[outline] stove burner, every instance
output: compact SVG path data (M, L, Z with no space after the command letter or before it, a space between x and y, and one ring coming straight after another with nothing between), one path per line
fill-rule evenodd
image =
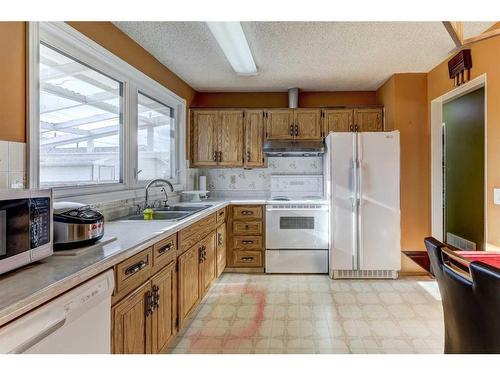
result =
M290 201L290 199L284 196L275 196L277 197L272 197L271 200L278 201Z

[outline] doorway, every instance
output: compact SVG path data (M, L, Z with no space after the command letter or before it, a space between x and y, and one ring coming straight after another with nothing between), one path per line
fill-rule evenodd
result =
M456 231L460 234L452 233L461 238L462 236L471 237L470 232L455 228L451 216L467 210L462 208L468 203L458 201L454 194L460 194L457 189L468 184L473 181L480 185L473 196L478 197L475 206L476 210L473 215L480 216L482 210L482 217L478 219L483 236L471 235L476 238L469 241L477 241L476 250L486 249L488 245L486 206L488 201L487 182L487 160L486 156L487 144L488 122L486 114L487 92L487 76L483 74L431 101L431 235L442 242L447 242L446 230ZM468 111L475 112L479 122L482 114L482 143L478 141L480 152L473 151L474 156L464 162L471 163L474 158L482 171L483 178L476 176L472 178L468 175L461 172L455 174L451 161L454 157L453 152L463 150L456 158L465 157L469 152L469 140L464 140L460 133L461 124L452 129L453 123L466 122ZM446 163L446 146L452 147L448 151L451 155ZM447 209L446 199L448 199L449 217L446 221ZM448 163L448 187L446 184L447 175L446 167ZM446 128L448 132L448 145L446 145ZM481 134L481 126L474 129ZM465 103L457 101L464 96ZM482 188L482 205L481 196L477 191ZM459 138L460 142L453 142L455 137ZM451 190L450 184L458 186ZM457 159L454 164L463 162ZM474 228L474 233L481 231ZM469 93L474 94L467 99ZM471 104L466 104L469 98ZM471 245L461 243L466 247ZM459 111L466 112L459 115ZM468 105L476 107L471 109ZM458 208L453 212L454 206ZM454 107L459 107L457 112ZM447 187L450 189L447 195Z
M443 216L444 221L443 226L444 231L443 236L447 243L461 249L468 250L485 250L485 123L484 100L484 86L464 95L452 99L443 103L442 109L443 127Z

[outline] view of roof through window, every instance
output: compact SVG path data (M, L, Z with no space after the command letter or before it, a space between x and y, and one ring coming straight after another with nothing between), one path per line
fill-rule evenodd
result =
M122 123L122 83L115 80L41 43L40 48L40 186L69 186L108 183L115 183L121 180L120 164Z
M157 178L171 179L176 177L175 170L175 157L176 153L175 136L175 123L173 113L173 109L151 98L144 94L138 93L138 179L141 180L147 180Z

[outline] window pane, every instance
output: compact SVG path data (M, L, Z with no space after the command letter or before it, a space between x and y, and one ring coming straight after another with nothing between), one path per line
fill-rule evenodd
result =
M122 83L111 78L41 43L40 50L40 187L77 186L95 184L115 183L121 181L120 157L121 153L122 109Z
M139 180L147 180L156 178L173 179L175 176L175 126L174 113L173 109L139 92L138 97L138 170L141 172L137 175Z

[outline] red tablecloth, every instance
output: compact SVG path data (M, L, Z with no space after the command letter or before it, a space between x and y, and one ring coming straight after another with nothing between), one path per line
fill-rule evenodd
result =
M456 251L455 253L469 261L480 261L487 264L500 269L500 252L482 251Z

